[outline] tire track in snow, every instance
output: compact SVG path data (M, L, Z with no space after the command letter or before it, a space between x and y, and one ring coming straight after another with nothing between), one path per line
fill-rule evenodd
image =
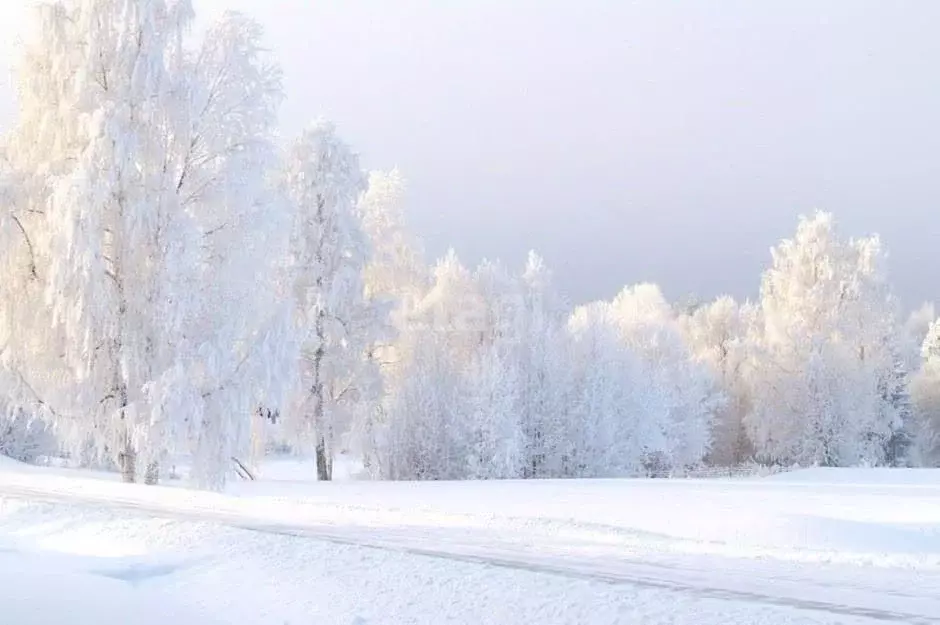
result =
M547 562L515 550L509 555L498 555L477 546L477 554L455 549L438 549L414 546L413 541L402 541L375 539L382 532L367 527L339 526L312 523L305 525L258 519L209 508L187 510L140 499L75 492L67 493L0 483L0 496L34 502L85 507L94 506L188 522L210 522L234 529L301 539L320 541L343 546L388 551L408 555L564 577L571 579L670 591L711 599L747 602L845 616L866 618L883 622L917 625L940 625L940 615L930 615L860 606L731 588L676 579L682 568L660 563L646 562L636 563L620 562L620 570L603 570L597 567L580 566L573 562L559 563ZM627 570L632 567L661 570L663 575L653 575ZM815 588L830 586L814 580L798 580L805 586ZM345 532L336 532L335 527L347 527ZM671 570L673 579L668 574Z
M678 581L623 572L608 572L596 570L583 570L577 567L530 561L520 558L504 558L491 555L479 555L361 540L334 535L310 528L289 528L243 524L230 524L238 529L328 542L339 545L395 552L415 556L427 557L565 577L585 581L596 581L616 585L626 585L686 593L705 598L743 601L848 616L862 617L885 622L894 622L915 625L940 625L940 618L910 613L845 605L836 603L777 596L762 593L686 583ZM668 566L657 565L666 570L671 570Z

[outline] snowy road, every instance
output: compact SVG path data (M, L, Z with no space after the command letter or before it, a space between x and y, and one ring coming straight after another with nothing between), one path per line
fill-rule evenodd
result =
M172 565L135 564L135 571L171 571L162 575L137 575L152 584L169 584L183 572L189 589L208 572L176 562L189 544L206 560L230 567L242 558L255 562L260 546L297 553L312 549L313 558L289 565L322 582L324 576L350 585L378 572L362 563L377 558L389 575L373 579L374 596L357 593L359 605L338 615L327 610L316 623L434 623L435 599L444 587L451 607L464 604L463 623L527 622L538 612L542 623L866 623L940 624L940 491L929 479L901 484L840 484L778 480L677 482L649 481L450 484L252 484L234 495L207 494L171 488L144 488L35 470L0 472L0 495L15 512L2 514L0 530L20 543L29 538L36 548L96 557L117 550L121 556L170 558ZM121 534L138 525L164 524L160 533L134 529L134 547L115 548ZM388 587L399 587L393 595L417 600L376 613L367 606L388 602ZM276 601L289 612L297 599L284 589ZM418 572L436 571L430 584L411 585ZM225 584L231 585L258 563L246 565ZM473 604L490 605L492 614L474 614ZM529 589L548 586L556 590L544 597ZM470 570L478 581L472 586L461 582ZM223 592L212 601L233 604ZM324 607L304 601L308 613ZM226 536L224 549L205 543L213 543ZM509 609L516 621L499 620ZM525 589L507 599L507 589Z

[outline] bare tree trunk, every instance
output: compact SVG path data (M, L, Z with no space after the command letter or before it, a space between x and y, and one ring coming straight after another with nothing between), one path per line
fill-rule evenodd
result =
M332 477L332 446L327 439L327 428L325 423L324 396L323 398L324 388L320 378L320 356L323 350L318 350L317 358L315 364L315 381L314 388L315 394L314 399L315 403L314 410L314 423L316 439L316 445L315 449L318 481L330 481Z
M121 474L122 482L127 483L136 483L136 453L129 443L125 442L123 451L119 454L119 465Z
M118 378L117 388L122 431L121 450L118 458L122 481L126 483L136 483L136 474L137 454L131 441L127 426L125 411L128 403L127 390L126 384Z
M124 288L119 272L116 268L114 272L119 300L116 338L113 347L114 389L118 403L121 432L121 449L118 460L123 483L136 483L136 475L137 453L132 442L127 422L126 410L129 403L128 390L128 382L122 375L119 363L123 349L124 335L124 320L127 310ZM115 260L120 257L119 248L113 251ZM119 204L123 211L123 204L119 198Z
M314 426L316 438L316 450L315 448L318 481L330 481L332 477L332 448L331 441L327 441L327 429L325 421L325 386L322 379L322 361L325 354L324 346L325 342L324 320L325 314L321 309L317 314L316 325L316 333L319 343L314 355L314 378L313 382L314 416ZM318 287L320 286L318 278Z
M332 450L327 440L325 423L324 396L323 398L324 388L320 379L320 366L322 349L317 352L315 363L314 390L314 413L313 417L316 440L315 455L316 453L317 477L319 481L330 481L332 476L330 457Z
M326 323L327 312L323 307L323 301L318 301L315 322L316 349L314 353L314 368L311 392L314 403L313 427L316 438L315 450L318 481L330 481L332 477L332 469L333 437L332 428L328 426L325 403L326 385L323 379L323 360L326 355ZM325 198L321 195L317 196L317 223L323 224L324 220ZM315 254L318 266L323 267L323 242L322 236ZM316 278L317 295L322 296L324 286L322 272Z
M318 434L317 438L316 453L317 477L318 481L330 481L332 478L332 463L326 443L325 439L322 435Z

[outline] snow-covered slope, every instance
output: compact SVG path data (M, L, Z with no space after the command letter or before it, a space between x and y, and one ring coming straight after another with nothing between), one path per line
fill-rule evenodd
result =
M224 623L278 624L423 623L746 623L867 622L940 623L940 471L808 471L762 479L720 480L649 480L421 483L298 483L281 472L279 481L236 484L224 495L169 488L130 486L66 471L5 466L0 468L0 533L20 559L53 552L77 558L70 571L130 587L146 601L159 591L186 609L211 614Z

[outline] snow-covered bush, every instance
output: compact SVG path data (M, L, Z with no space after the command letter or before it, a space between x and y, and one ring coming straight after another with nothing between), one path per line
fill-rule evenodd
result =
M32 418L22 411L18 410L11 413L0 413L0 454L27 463L34 463L40 458L56 452L56 440L46 423L40 420Z

